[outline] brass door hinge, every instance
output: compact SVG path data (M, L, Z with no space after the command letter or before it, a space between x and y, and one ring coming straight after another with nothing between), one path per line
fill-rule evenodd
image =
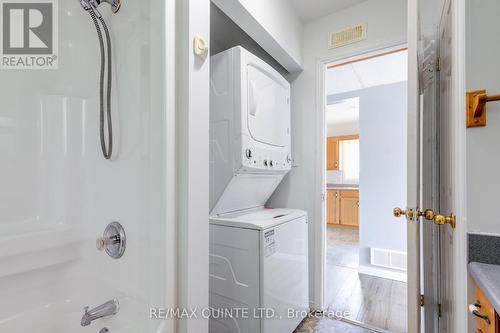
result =
M420 305L422 308L425 304L425 299L423 294L421 294L420 297Z
M436 71L438 71L438 73L441 69L441 59L442 58L438 57L436 59Z
M438 317L442 317L442 305L440 304L438 304Z

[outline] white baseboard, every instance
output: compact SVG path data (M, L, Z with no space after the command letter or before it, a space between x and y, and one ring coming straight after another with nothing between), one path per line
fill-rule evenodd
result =
M358 269L358 272L362 274L370 275L382 278L389 279L402 282L407 282L407 273L403 271L397 272L399 271L385 269L381 267L370 266L364 265L360 265Z

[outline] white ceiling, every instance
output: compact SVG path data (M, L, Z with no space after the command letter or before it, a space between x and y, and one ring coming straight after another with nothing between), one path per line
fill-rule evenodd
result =
M332 13L352 6L367 0L290 0L298 15L304 23L305 23Z
M328 105L325 112L326 122L329 125L335 124L336 125L355 123L359 122L359 97L355 97L338 101L333 104Z
M401 52L393 53L352 63L331 68L327 70L326 78L327 94L328 96L372 87L400 82L407 81L407 50Z

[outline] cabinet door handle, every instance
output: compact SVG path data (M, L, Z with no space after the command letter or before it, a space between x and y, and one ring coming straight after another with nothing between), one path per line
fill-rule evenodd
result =
M479 303L469 304L469 310L471 313L472 314L477 317L484 320L488 325L491 325L491 322L488 316L486 315L482 315L479 311L479 310L481 307L481 305Z

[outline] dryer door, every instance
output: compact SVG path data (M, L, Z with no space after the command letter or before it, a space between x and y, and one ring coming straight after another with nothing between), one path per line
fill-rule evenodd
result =
M254 139L263 143L276 146L284 147L290 145L290 103L289 84L282 77L278 77L274 74L269 72L264 69L253 64L247 65L247 73L248 105L247 110L249 132Z

